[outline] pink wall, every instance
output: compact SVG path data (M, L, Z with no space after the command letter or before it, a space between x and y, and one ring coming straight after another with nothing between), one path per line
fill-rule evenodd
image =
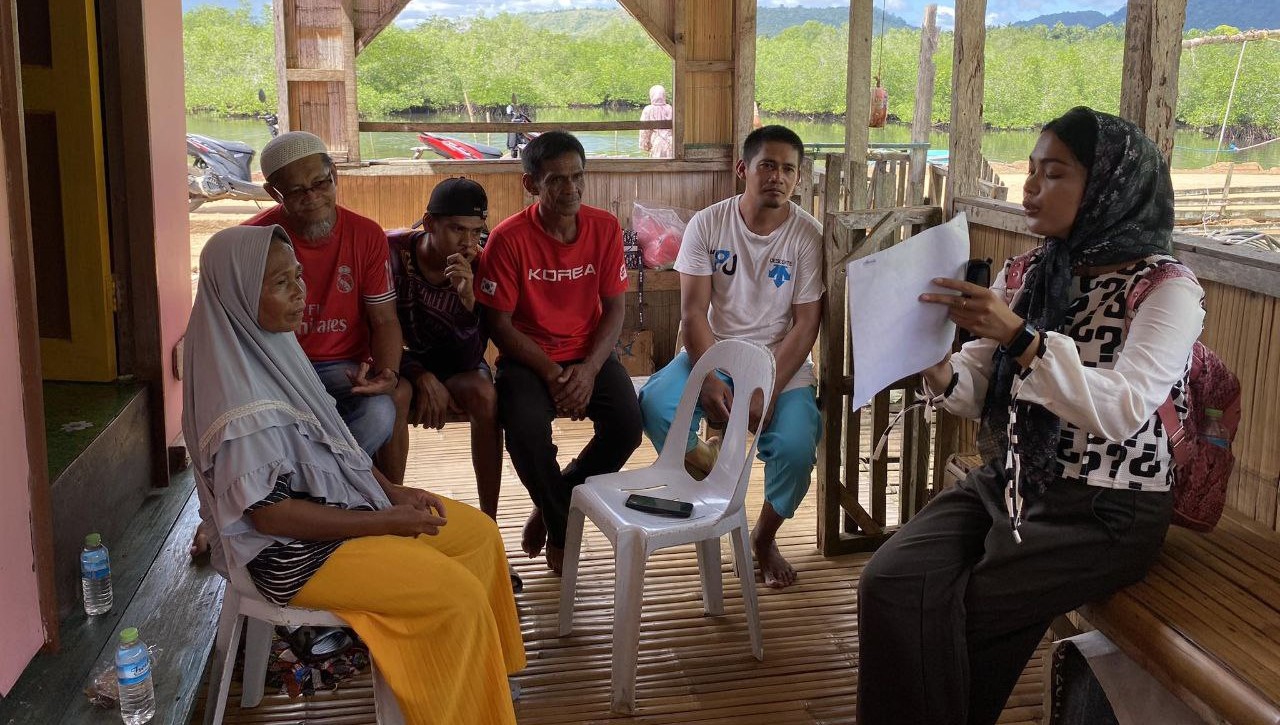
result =
M32 657L43 644L45 636L41 620L34 562L34 547L30 520L29 467L23 418L20 413L23 409L21 368L17 346L17 314L9 203L6 186L0 183L0 340L8 341L0 347L0 410L6 411L6 421L0 428L0 461L4 462L4 473L0 475L0 580L0 696L7 694ZM0 144L0 170L6 169L4 149Z
M156 259L161 317L160 321L165 383L166 443L181 434L182 385L173 375L173 349L185 331L192 303L190 249L186 180L184 79L182 59L182 20L180 0L147 0L143 5L144 34L156 232Z

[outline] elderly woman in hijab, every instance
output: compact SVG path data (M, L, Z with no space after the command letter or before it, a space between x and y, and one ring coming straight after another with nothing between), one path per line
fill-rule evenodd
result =
M639 145L641 150L649 152L651 158L672 158L674 154L672 128L664 129L644 129L639 132ZM640 121L671 121L673 117L673 109L667 102L665 88L661 85L653 85L649 92L650 104L643 108Z
M927 392L946 411L981 420L979 444L985 464L939 496L891 537L866 566L859 584L859 722L865 725L995 723L1027 662L1053 618L1142 579L1159 552L1171 517L1172 455L1156 410L1168 399L1182 412L1190 355L1203 321L1203 293L1194 276L1171 257L1172 187L1166 162L1153 143L1129 122L1080 106L1046 125L1032 152L1023 200L1028 227L1045 239L1038 249L1005 265L991 289L952 280L933 280L948 294L924 294L921 301L949 306L950 318L978 338L924 373ZM1161 280L1135 309L1127 309L1127 294L1137 280L1156 271Z
M201 253L199 285L186 337L183 431L192 448L203 518L212 523L210 540L215 566L233 582L251 580L260 596L274 603L329 610L349 623L365 642L410 723L515 723L507 675L524 667L525 659L502 540L492 520L473 508L418 489L392 485L376 471L343 422L294 335L306 302L300 267L283 228L239 226L214 234Z

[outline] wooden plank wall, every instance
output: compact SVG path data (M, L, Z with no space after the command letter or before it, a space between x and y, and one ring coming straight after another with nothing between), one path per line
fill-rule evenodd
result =
M483 184L489 197L491 226L533 203L523 190L519 162L513 161L486 162L417 162L395 165L339 168L339 198L342 204L373 219L385 228L406 227L420 218L432 189L442 180L463 174ZM648 200L667 203L696 211L734 194L734 176L727 162L619 161L589 159L585 202L616 214L625 229L630 223L635 200ZM671 273L647 272L645 288L645 328L653 331L655 368L660 368L673 357L680 316L678 279ZM639 328L638 297L634 281L627 300L626 330Z
M1238 376L1242 387L1242 417L1233 449L1237 459L1228 494L1228 506L1269 527L1280 532L1280 446L1275 442L1280 434L1280 408L1276 404L1280 373L1280 264L1240 252L1238 262L1221 259L1233 252L1219 247L1211 264L1206 254L1194 251L1204 241L1175 235L1176 253L1201 277L1207 311L1202 341L1217 352ZM1025 233L1025 220L1019 207L997 212L992 201L976 209L964 200L956 208L969 212L972 255L990 257L997 263L1036 244L1038 239ZM975 451L976 425L967 424L961 437L960 451Z
M685 148L684 158L698 158L697 149L711 145L724 148L716 154L729 158L728 149L733 142L734 98L734 20L732 12L725 12L725 3L703 1L675 3L677 12L683 7L683 15L677 15L676 50L676 66L677 108L684 107L683 143L695 145L694 149Z
M474 178L485 187L489 200L491 226L533 203L522 188L519 161L464 162L424 162L339 168L340 201L343 205L373 219L388 228L407 226L420 218L432 189L443 179L459 176ZM584 203L609 210L618 217L624 228L630 223L634 202L639 199L663 202L695 211L733 195L733 174L727 162L617 161L588 159Z
M336 160L358 159L358 133L355 122L354 32L350 17L343 9L344 0L280 0L276 5L277 81L279 97L286 100L280 119L284 130L306 130L322 138Z

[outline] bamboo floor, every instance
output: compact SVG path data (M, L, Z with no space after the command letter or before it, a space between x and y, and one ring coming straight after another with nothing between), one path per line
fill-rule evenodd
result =
M526 582L518 600L529 666L515 678L523 692L515 707L520 725L617 722L648 725L686 723L733 725L854 722L857 675L856 583L867 554L825 558L816 551L816 498L812 490L796 516L781 529L778 545L800 573L798 583L783 591L759 588L765 657L762 663L752 659L739 585L733 574L728 544L721 546L726 614L704 617L695 554L691 546L660 551L651 558L647 569L637 677L637 711L630 717L609 712L613 577L612 548L589 522L585 531L573 636L556 637L559 581L540 560L526 559L519 549L521 527L532 506L508 462L505 466L499 520L511 561ZM233 683L225 723L237 725L295 723L350 725L374 723L371 682L366 676L347 682L339 691L293 700L283 695L268 695L257 709L239 710L239 683ZM407 482L474 505L476 500L466 424L449 424L443 432L413 430ZM1042 719L1043 645L1022 676L1000 723L1033 725ZM557 421L556 439L566 464L592 434L589 423ZM747 506L753 516L762 501L763 465L756 462ZM627 466L646 466L656 456L646 441ZM190 722L203 723L203 714L197 711Z

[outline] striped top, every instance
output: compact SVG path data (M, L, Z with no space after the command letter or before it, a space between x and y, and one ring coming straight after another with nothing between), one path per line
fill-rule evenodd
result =
M341 539L329 541L310 541L296 540L286 543L276 542L263 549L246 567L250 577L258 590L268 601L283 606L290 602L328 558L346 540ZM330 504L322 497L316 497L291 489L289 484L293 473L279 475L271 493L245 510L246 515L263 508L287 500L301 500L313 503L344 508L341 504ZM371 506L359 505L350 510L374 510Z

